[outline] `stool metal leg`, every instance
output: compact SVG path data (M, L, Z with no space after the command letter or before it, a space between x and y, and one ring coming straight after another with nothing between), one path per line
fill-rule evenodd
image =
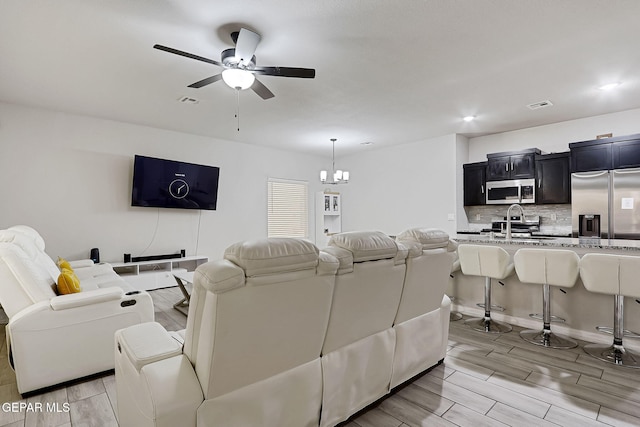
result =
M565 337L554 334L551 330L550 324L552 319L550 307L550 286L547 284L543 284L543 327L542 331L538 330L525 330L520 332L521 338L530 343L546 347L560 349L568 349L576 347L578 345L575 341Z
M640 368L640 357L624 348L623 343L624 330L623 326L624 308L624 296L620 295L615 295L614 306L614 340L612 345L591 344L584 346L584 350L590 355L600 360L617 365L635 368Z
M493 320L491 317L491 277L485 277L485 314L483 318L472 318L465 321L465 324L469 326L473 329L481 332L492 333L503 333L510 332L512 329L511 325Z

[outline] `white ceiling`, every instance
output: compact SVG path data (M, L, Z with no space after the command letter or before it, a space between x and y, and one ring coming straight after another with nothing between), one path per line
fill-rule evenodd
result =
M373 141L375 148L455 133L471 136L501 132L640 107L640 1L634 0L239 0L0 0L0 101L34 106L254 144L330 156L330 138L336 137L336 157L366 149L361 143ZM244 26L263 35L256 52L258 65L316 68L315 80L264 76L259 78L276 96L265 101L249 90L240 93L240 131L236 131L236 93L221 81L200 89L187 88L189 84L220 72L219 67L153 49L155 43L219 60L221 50L232 46L229 33ZM624 83L616 90L604 93L596 87L613 80ZM553 107L532 111L525 105L549 99ZM195 106L176 101L184 95L200 100ZM477 115L475 122L463 123L462 116Z

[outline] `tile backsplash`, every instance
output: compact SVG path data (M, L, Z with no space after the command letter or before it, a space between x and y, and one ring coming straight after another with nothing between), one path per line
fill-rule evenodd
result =
M521 205L524 210L525 216L539 215L540 219L540 225L541 231L554 231L571 233L571 204L529 205L525 204ZM483 228L488 228L491 226L492 218L505 216L509 205L484 205L480 206L465 206L465 210L469 224L469 230L479 230Z

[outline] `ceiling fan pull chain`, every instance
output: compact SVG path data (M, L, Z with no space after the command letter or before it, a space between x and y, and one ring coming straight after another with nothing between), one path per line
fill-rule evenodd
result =
M239 133L240 129L240 100L239 96L240 94L240 90L238 89L236 89L237 100L237 104L236 113L235 115L237 119L237 130Z

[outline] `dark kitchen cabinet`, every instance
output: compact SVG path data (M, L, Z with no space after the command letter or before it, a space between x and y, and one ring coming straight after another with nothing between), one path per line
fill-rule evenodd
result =
M569 145L571 153L571 172L582 172L630 168L640 167L640 134L630 135L570 143Z
M604 170L609 170L613 168L612 155L612 148L611 143L599 140L569 144L571 152L571 172L584 172Z
M478 163L463 164L464 205L467 206L482 205L486 204L486 178L487 162L476 162Z
M535 155L541 152L537 149L530 149L514 152L493 153L487 155L488 160L487 173L487 181L492 181L512 179L526 179L535 177Z
M640 167L640 135L634 135L638 139L631 139L624 141L620 141L612 143L612 153L613 169L633 168Z
M563 204L571 202L570 152L544 155L535 155L536 187L536 204Z

